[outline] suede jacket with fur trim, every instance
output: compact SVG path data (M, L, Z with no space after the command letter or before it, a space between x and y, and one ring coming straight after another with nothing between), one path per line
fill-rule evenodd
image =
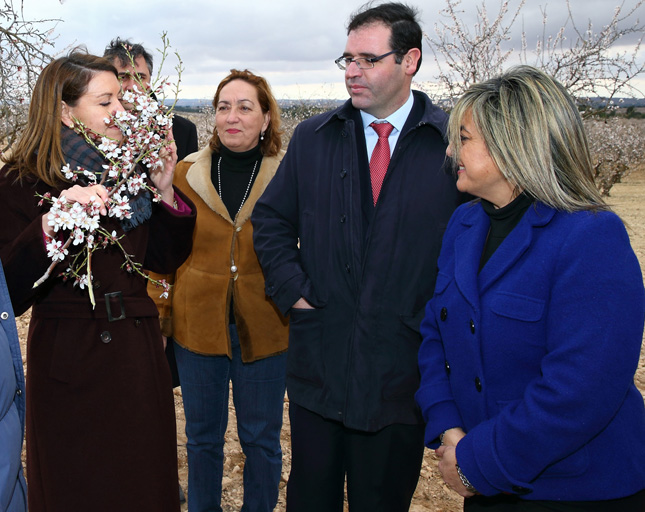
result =
M274 157L264 157L248 198L235 219L231 219L211 180L211 168L212 150L208 147L192 154L177 165L174 182L196 205L197 220L193 238L193 252L170 280L175 282L168 299L155 298L160 313L163 334L174 338L182 347L199 354L232 356L228 325L232 296L243 361L250 362L284 352L288 345L288 324L271 300L266 296L264 277L253 246L253 228L249 221L254 205L275 174L284 152ZM154 297L160 295L157 288L150 293Z

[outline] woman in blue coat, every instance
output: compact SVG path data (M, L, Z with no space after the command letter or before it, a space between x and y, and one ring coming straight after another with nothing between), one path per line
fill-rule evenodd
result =
M26 485L23 473L21 458L25 419L25 385L22 361L14 314L2 267L0 264L0 512L23 512L27 511L26 494Z
M425 445L437 449L440 470L447 485L465 497L464 511L613 510L624 512L645 510L645 407L633 380L639 359L645 312L645 296L640 268L622 221L609 209L594 186L592 164L582 123L574 102L561 85L535 68L520 66L492 80L470 87L450 115L448 156L454 161L460 190L481 198L456 209L444 237L435 292L421 327L424 340L419 353L421 384L416 397L427 422Z

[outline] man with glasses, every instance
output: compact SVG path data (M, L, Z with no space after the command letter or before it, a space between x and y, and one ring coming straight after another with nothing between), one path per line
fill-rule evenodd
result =
M345 474L350 511L407 511L418 480L424 449L424 425L414 399L419 381L416 355L421 341L419 327L427 300L432 296L442 235L452 212L461 200L453 178L444 169L446 115L423 94L410 88L421 61L422 32L414 9L399 3L386 3L374 7L366 6L351 17L344 54L335 61L344 72L350 99L338 109L307 120L297 127L282 165L257 204L252 218L255 247L265 274L267 293L283 313L291 315L287 381L292 445L292 467L287 489L287 512L343 511Z

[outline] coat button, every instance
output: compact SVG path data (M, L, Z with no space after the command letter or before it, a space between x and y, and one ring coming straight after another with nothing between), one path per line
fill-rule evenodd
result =
M101 284L101 282L97 280L95 280L93 285L94 289L96 289L100 288Z
M22 394L22 390L21 389L17 389L16 391L16 395L19 396L23 395Z
M449 375L451 370L450 367L449 363L446 359L445 361L445 369L447 374Z
M346 221L346 214L345 216L344 214L340 216L340 221L341 223L345 223Z
M443 307L440 312L440 318L443 322L444 321L447 319L447 309L444 307Z
M478 392L481 392L482 390L482 385L481 381L479 377L476 377L475 380L475 386Z
M345 178L347 174L347 171L344 169L343 168L340 172L340 176L341 178Z
M230 268L231 273L233 274L237 273L238 269L236 265L232 265Z
M134 320L135 327L140 327L142 322L141 319L138 318Z
M107 344L108 343L112 340L111 335L109 331L105 331L100 334L100 338L102 342Z
M9 316L8 312L4 311L0 314L0 319L5 320L6 320L10 317Z
M346 264L345 267L347 273L350 273L351 269L349 264Z
M472 334L475 334L475 324L473 320L471 318L470 323L470 330Z
M240 232L242 230L242 226L239 226L236 228L236 232Z

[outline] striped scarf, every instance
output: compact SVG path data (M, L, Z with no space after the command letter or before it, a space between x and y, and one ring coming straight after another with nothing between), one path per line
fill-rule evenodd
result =
M103 156L80 135L64 125L61 130L61 146L65 162L74 172L79 167L95 173L99 182L104 170L103 166L107 164ZM127 232L149 219L152 214L152 203L150 191L142 189L136 196L131 196L126 189L125 193L128 197L132 216L128 219L124 218L120 220L123 230ZM90 181L83 175L78 174L78 183L88 186ZM109 179L103 184L107 187L115 185L114 180Z

